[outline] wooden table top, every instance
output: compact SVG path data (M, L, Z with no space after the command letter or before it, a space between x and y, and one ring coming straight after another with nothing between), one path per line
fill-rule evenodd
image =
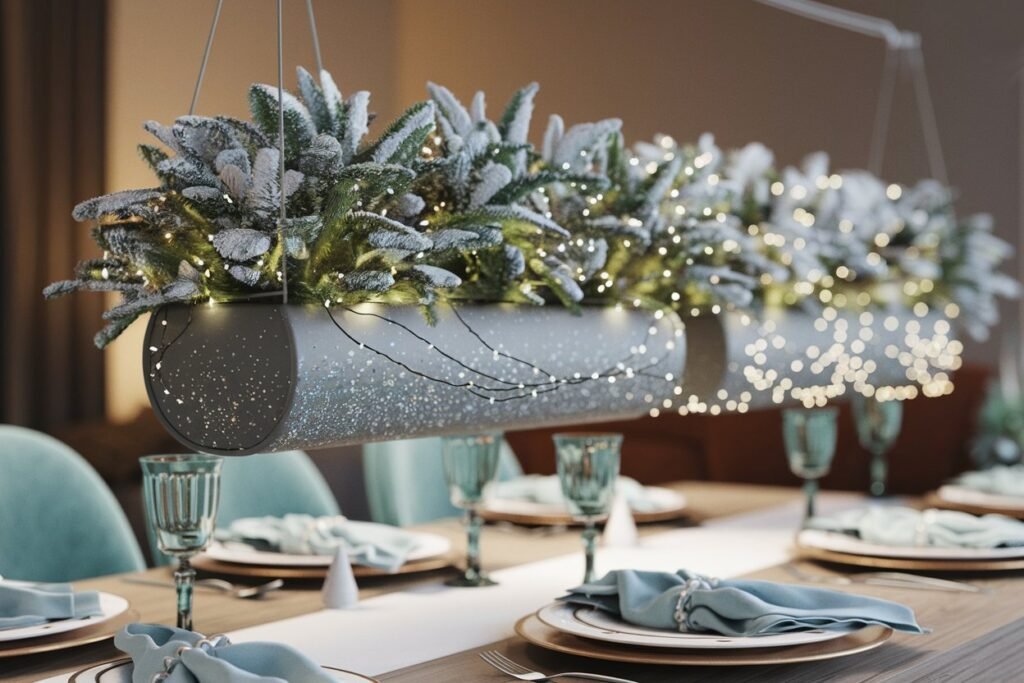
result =
M899 634L889 643L868 655L822 662L768 667L715 668L687 667L685 680L745 681L756 680L829 681L933 680L940 672L950 680L973 677L977 680L1008 681L1024 672L1024 584L1019 573L970 579L992 591L982 595L858 586L849 589L906 603L915 609L921 623L935 630L926 638ZM380 676L381 681L412 682L462 679L469 681L508 681L476 656L480 649L498 649L517 661L546 672L584 670L657 683L681 680L679 667L619 665L550 652L513 638ZM205 633L220 633L316 611L322 608L318 582L297 582L261 600L241 601L209 591L196 592L195 625ZM673 484L672 488L686 494L692 522L765 508L799 497L796 489L701 482ZM540 534L488 526L482 535L483 557L492 570L566 554L579 548L578 531ZM0 660L0 679L26 683L118 657L119 653L109 641L64 651ZM125 596L143 621L165 623L175 621L172 589L128 583L125 578L136 575L170 580L169 570L160 568L134 575L118 575L78 582L78 588L104 590ZM424 574L360 580L360 599L446 578L455 570L441 570ZM456 549L464 546L463 532L457 520L444 520L417 528L450 536ZM776 566L750 575L760 578L793 581L792 576ZM640 528L643 535L663 531L672 525L657 524ZM830 571L813 565L808 571Z

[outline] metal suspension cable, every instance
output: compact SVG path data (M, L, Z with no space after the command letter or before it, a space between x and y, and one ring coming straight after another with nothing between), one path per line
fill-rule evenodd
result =
M925 72L920 36L915 32L900 30L889 20L867 15L809 0L755 0L761 4L828 25L884 40L887 48L870 149L869 170L878 175L881 171L891 111L896 72L900 57L905 55L913 81L918 112L931 175L947 186L949 182L933 103Z
M306 0L307 13L309 21L318 74L318 78L323 69L323 65L321 53L318 33L313 6L313 0Z
M218 0L215 10L210 30L205 47L189 110L189 116L194 115L211 51L223 5L224 0Z
M285 135L283 93L283 0L277 0L277 30L278 102L279 106L278 119L279 147L279 204L278 243L281 249L282 295L284 304L288 304L287 260L288 256L284 235L284 228L286 220L285 159Z

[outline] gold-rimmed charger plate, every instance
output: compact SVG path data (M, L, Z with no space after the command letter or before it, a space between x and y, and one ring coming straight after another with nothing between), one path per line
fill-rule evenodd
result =
M816 643L777 648L730 650L669 650L622 645L582 638L562 632L543 623L534 613L519 620L515 626L516 633L532 644L562 653L610 661L648 664L718 666L739 666L781 664L814 661L847 656L871 650L881 645L891 637L893 630L882 626L870 626L840 638Z
M272 566L247 564L226 562L199 555L191 563L195 569L210 573L240 577L294 579L325 579L330 567ZM352 566L354 576L358 578L391 576L439 570L452 566L452 556L439 556L405 563L394 572L358 565Z
M66 649L110 639L126 625L138 621L139 613L130 608L116 616L91 626L52 635L0 643L0 658L14 657Z
M929 507L959 511L976 515L997 514L1024 520L1024 508L1010 508L997 506L981 505L948 500L940 495L936 490L927 494L924 499L924 504Z
M480 510L480 516L487 522L503 522L520 525L531 526L582 526L582 522L567 513L547 514L520 513L508 510L495 509L484 506ZM647 524L674 521L686 518L688 507L684 504L677 507L664 509L652 512L632 512L634 520L637 524Z
M123 658L89 666L72 674L69 679L69 683L94 683L101 682L104 675L125 667L131 664L131 660L127 658ZM378 680L364 675L334 667L324 666L320 668L333 673L343 675L347 678L338 678L344 683L380 683ZM92 678L85 678L91 674Z
M1024 558L984 560L955 559L903 558L885 557L846 553L803 545L798 543L796 547L801 558L825 562L878 569L888 569L918 571L963 572L992 572L1020 570L1024 569Z

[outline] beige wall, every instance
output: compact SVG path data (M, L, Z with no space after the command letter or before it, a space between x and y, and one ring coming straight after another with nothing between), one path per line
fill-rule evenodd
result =
M466 100L479 87L489 92L492 108L501 107L516 88L535 79L542 84L533 135L538 137L549 114L558 111L569 123L609 116L622 117L630 140L664 132L686 140L710 130L728 147L758 139L776 150L782 163L796 162L809 151L826 148L839 168L865 165L884 51L878 41L829 28L744 0L344 0L316 0L325 62L344 91L370 89L380 118L391 119L402 106L424 97L427 79L446 84ZM891 18L901 27L921 32L952 184L959 189L963 211L987 210L995 215L1002 234L1014 237L1018 224L1018 71L1024 56L1024 3L1013 0L900 0L836 0L832 3ZM214 0L112 0L108 184L113 189L152 182L134 153L145 118L167 121L186 111ZM243 114L245 87L253 81L275 79L274 3L269 0L228 0L198 111ZM111 414L118 418L130 417L144 402L139 359L141 324L111 348L108 369ZM885 176L909 182L928 173L909 89L897 95ZM301 0L286 0L286 63L314 63ZM987 358L992 346L974 346L974 357Z

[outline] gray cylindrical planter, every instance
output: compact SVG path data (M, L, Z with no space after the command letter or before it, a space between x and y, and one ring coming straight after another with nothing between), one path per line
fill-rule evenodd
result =
M219 454L239 454L313 448L437 434L531 427L638 417L672 394L685 366L685 344L674 315L656 319L649 312L586 307L579 316L556 306L468 305L458 308L469 329L446 307L438 307L438 321L430 327L417 307L357 306L362 315L335 308L255 303L163 307L151 316L144 348L143 364L149 397L160 420L179 441L196 450ZM473 387L457 387L419 377L419 372L453 384L475 383ZM366 313L376 313L403 327Z
M780 382L787 377L795 388L830 384L831 370L814 373L813 364L837 341L836 334L841 329L840 339L850 355L858 357L860 367L869 360L875 366L869 378L873 386L912 384L907 375L908 366L885 351L892 346L902 352L911 353L914 349L908 342L907 323L920 328L920 336L930 339L936 322L945 318L933 312L921 317L904 308L873 312L867 340L860 337L862 326L857 312L841 312L822 329L818 317L795 309L769 311L761 320L741 313L724 313L719 316L705 316L686 321L687 369L683 386L683 403L692 395L703 403L720 405L745 395L748 409L800 404L792 397L790 389L780 389ZM750 381L757 371L775 373L770 388L760 390ZM857 353L850 348L858 338L864 347ZM836 325L842 319L846 324Z

